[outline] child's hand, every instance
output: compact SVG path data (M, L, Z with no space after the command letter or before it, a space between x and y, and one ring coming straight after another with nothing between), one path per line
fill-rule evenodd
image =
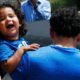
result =
M27 50L35 50L39 48L41 46L39 44L35 43L25 46L27 47Z
M21 49L24 51L34 50L38 49L40 45L36 43L34 43L26 46L22 46Z

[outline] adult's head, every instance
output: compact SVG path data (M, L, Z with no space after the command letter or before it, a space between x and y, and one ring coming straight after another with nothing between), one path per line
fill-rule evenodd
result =
M61 8L54 11L52 15L50 20L51 32L55 32L55 33L57 36L70 37L74 38L75 37L80 33L80 15L78 14L78 10L74 7L69 7L67 8Z

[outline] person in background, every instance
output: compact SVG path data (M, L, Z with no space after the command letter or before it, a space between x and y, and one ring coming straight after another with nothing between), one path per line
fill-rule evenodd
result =
M51 16L51 6L49 1L47 0L27 0L23 2L21 6L21 9L24 15L24 17L25 21L30 22L41 20L49 20Z
M18 70L20 68L17 68L17 65L19 65L22 63L19 64L19 63L22 58L23 54L25 54L26 51L31 50L37 50L35 49L39 48L39 44L34 43L29 45L28 46L28 41L25 41L23 37L26 33L27 30L24 29L23 22L23 18L21 12L13 6L12 5L5 2L5 3L0 4L0 68L1 72L0 70L0 75L2 75L2 78L6 72L7 72L11 73L14 69Z

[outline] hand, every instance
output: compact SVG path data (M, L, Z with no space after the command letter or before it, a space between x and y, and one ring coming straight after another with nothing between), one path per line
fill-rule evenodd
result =
M23 46L20 48L24 51L35 50L39 48L41 46L39 44L35 43L25 46Z
M27 46L26 46L28 50L35 50L39 48L41 46L39 44L35 43L29 45Z

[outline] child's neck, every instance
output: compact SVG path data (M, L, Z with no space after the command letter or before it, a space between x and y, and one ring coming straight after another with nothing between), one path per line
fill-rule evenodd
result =
M12 40L16 40L20 37L18 36L14 36L10 37L5 37L5 39L12 41Z

